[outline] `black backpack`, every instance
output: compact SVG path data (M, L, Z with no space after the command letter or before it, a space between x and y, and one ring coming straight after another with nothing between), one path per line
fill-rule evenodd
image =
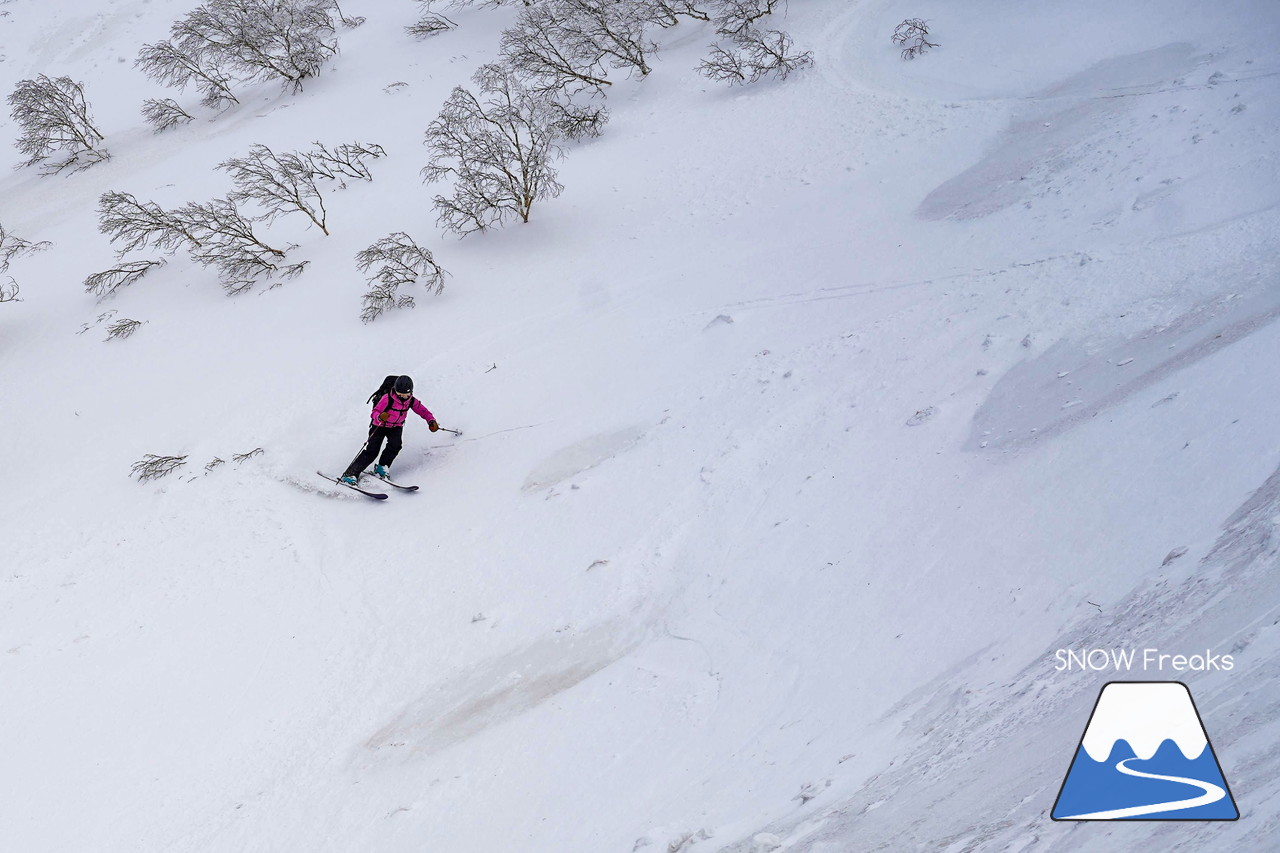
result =
M388 375L379 387L369 398L367 402L372 405L377 403L381 398L391 392L399 375Z

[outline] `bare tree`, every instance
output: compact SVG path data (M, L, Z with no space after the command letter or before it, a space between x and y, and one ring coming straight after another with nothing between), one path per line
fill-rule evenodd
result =
M16 143L18 150L29 158L23 165L41 164L45 174L60 171L68 167L83 168L108 158L108 153L97 146L105 139L92 122L82 86L68 77L50 78L42 74L33 79L20 81L8 100L13 118L23 130ZM47 162L56 151L62 153L65 159L55 162Z
M760 31L749 27L733 39L735 46L731 49L716 45L712 46L710 55L702 63L698 71L710 79L735 83L754 83L770 73L784 80L791 72L813 65L812 52L796 53L792 51L792 42L789 35L781 31Z
M233 202L254 201L266 212L257 218L269 223L282 214L297 212L303 213L327 236L327 212L321 195L315 183L316 174L306 156L291 152L277 155L264 145L254 144L247 157L227 159L217 167L228 172L237 188L228 196Z
M563 14L564 26L563 33L570 41L579 44L585 50L593 50L614 69L634 69L644 76L651 71L647 61L658 49L658 45L645 36L650 21L646 19L644 5L634 2L617 2L613 0L547 0Z
M183 218L179 211L166 211L153 202L140 202L133 194L111 191L99 197L99 231L110 236L110 243L122 242L121 247L116 250L117 258L148 244L171 255L183 246L199 248L201 241L192 222Z
M165 260L140 260L136 261L123 262L112 268L89 275L84 281L85 290L103 299L113 295L118 290L133 283L155 268L164 265Z
M917 18L904 20L895 29L892 39L893 43L902 47L901 56L904 60L910 60L920 55L928 49L939 45L926 40L929 33L926 21Z
M576 103L572 99L554 98L549 100L549 109L554 117L551 125L557 136L574 141L579 141L586 138L600 136L609 118L609 111L605 107L594 104L588 105Z
M9 232L0 223L0 273L7 272L11 263L15 258L25 256L49 249L53 244L48 241L33 243Z
M529 85L537 91L551 93L563 91L570 95L587 88L600 92L609 85L601 54L592 43L574 37L560 8L540 3L523 10L513 25L501 34L500 53L507 63L530 81Z
M500 48L501 55L511 67L527 78L534 89L546 92L564 91L571 95L586 88L600 92L609 84L606 68L631 69L645 75L650 72L649 59L658 46L646 36L647 27L656 21L654 11L646 1L618 2L614 0L544 0L524 8L510 29L504 32ZM658 24L667 19L659 14Z
M418 38L425 38L456 27L456 23L447 17L431 9L432 0L417 0L422 8L420 14L419 20L413 24L405 28L408 33Z
M422 170L427 182L453 178L453 196L436 196L434 201L442 227L462 235L480 231L516 216L526 223L535 200L556 197L563 190L550 163L564 153L555 142L557 131L554 124L558 116L548 96L529 90L509 68L491 63L479 68L472 79L480 89L480 96L461 86L454 89L436 120L428 128L425 141L431 151L430 163Z
M230 90L231 81L280 80L297 92L305 80L317 76L325 62L338 52L333 13L342 14L333 0L210 0L171 25L171 40L144 47L137 64L150 76L166 84L181 87L194 82L204 94L204 103L210 107L236 101Z
M337 181L344 186L343 177L372 181L372 175L364 160L382 158L386 153L382 146L374 143L344 143L337 146L331 151L319 142L314 142L313 147L306 155L311 169L317 177Z
M713 8L712 20L715 22L718 34L729 36L743 35L749 28L753 27L756 21L772 13L776 7L782 4L783 0L710 0Z
M665 28L672 27L679 23L680 16L703 21L712 21L710 11L700 8L699 4L706 5L702 0L635 0L645 19Z
M352 28L358 27L365 23L366 18L362 16L348 17L341 9L337 0L329 0L328 4L336 14L338 19L345 27Z
M414 307L415 301L412 295L399 293L400 287L412 284L423 279L429 292L442 293L447 274L435 261L431 252L420 247L405 232L393 232L357 254L357 269L367 274L376 266L376 270L366 278L371 286L363 298L362 320L368 324L389 309Z
M201 104L214 109L238 102L230 88L231 79L218 67L219 53L204 41L188 36L175 24L172 29L175 37L181 40L181 46L165 41L143 46L135 63L146 75L166 85L184 89L189 84L194 84L202 96Z
M142 113L145 119L154 129L158 133L192 121L195 117L187 113L174 99L147 99L143 102Z
M251 220L243 216L230 198L219 198L206 203L190 203L172 212L186 229L198 235L199 245L190 247L190 256L199 264L216 268L225 290L234 295L249 289L258 281L279 276L291 278L303 271L305 263L281 266L286 252L266 244L254 233Z

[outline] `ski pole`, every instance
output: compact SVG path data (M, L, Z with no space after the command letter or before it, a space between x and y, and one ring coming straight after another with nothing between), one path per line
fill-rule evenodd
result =
M437 428L441 431L446 431L452 433L457 436L461 436L462 432L458 430L451 429L446 427L441 426Z

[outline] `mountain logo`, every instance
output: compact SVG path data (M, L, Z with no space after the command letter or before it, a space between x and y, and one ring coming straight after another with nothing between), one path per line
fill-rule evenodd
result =
M1237 820L1239 813L1187 685L1175 682L1110 682L1103 686L1051 813L1052 820Z

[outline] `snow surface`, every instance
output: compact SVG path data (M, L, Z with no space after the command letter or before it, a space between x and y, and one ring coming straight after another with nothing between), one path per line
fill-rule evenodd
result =
M457 242L435 229L421 137L450 90L490 58L514 9L457 11L458 30L418 43L402 33L418 12L409 0L347 0L366 25L340 32L342 54L298 96L264 83L225 114L154 136L137 113L142 98L168 96L131 66L140 45L159 40L195 0L0 3L0 90L39 72L82 80L113 159L72 176L16 169L0 177L0 224L55 248L12 265L24 301L0 306L0 435L10 487L0 494L0 847L18 851L714 851L1275 849L1280 838L1280 604L1275 597L1280 499L1278 180L1280 6L1274 3L794 0L781 22L816 65L786 81L724 88L693 72L714 34L694 21L661 34L663 50L647 80L615 78L608 131L561 162L562 197L536 205L530 222ZM170 207L228 191L216 164L260 142L285 151L316 141L384 144L372 181L330 195L330 237L284 218L266 232L311 265L299 279L234 298L183 256L101 305L79 283L113 259L94 217L99 194L119 189ZM1236 823L1053 824L1047 817L1100 687L1118 676L1187 682L1243 815ZM363 441L367 396L384 374L405 372L455 438L411 421L395 476L424 488L377 504L313 476L345 465ZM364 326L354 254L391 230L407 230L452 273L444 294ZM1141 648L1235 655L1231 672L1057 672L1055 649ZM904 17L927 18L939 47L904 63L888 37ZM179 474L141 485L128 472L145 453L189 455ZM129 340L105 342L104 312L147 322ZM258 449L263 454L205 472L205 463Z

